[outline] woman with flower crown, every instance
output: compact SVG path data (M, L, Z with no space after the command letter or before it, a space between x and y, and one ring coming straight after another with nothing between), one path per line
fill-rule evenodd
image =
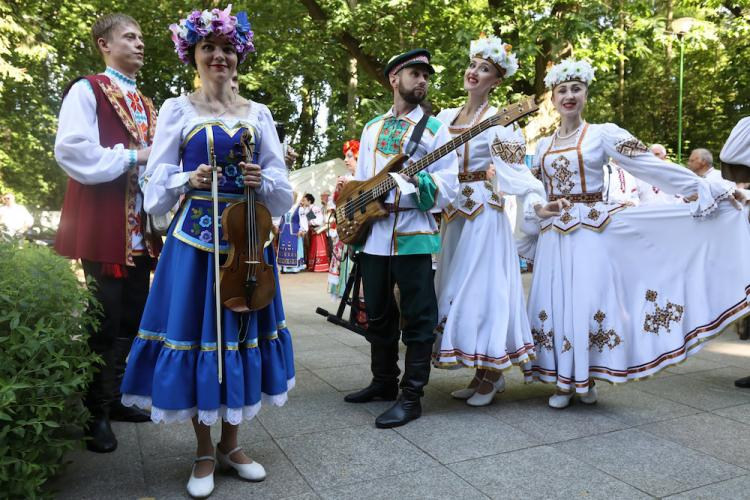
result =
M328 290L332 298L338 300L343 296L352 265L352 261L349 257L349 247L336 237L334 243L328 277ZM343 146L344 161L349 174L338 177L333 196L333 201L335 205L341 190L345 184L354 179L355 172L359 153L359 140L353 139L345 142Z
M544 188L524 164L525 140L516 126L495 126L478 135L458 150L460 191L458 198L444 211L441 225L442 247L436 275L439 315L438 333L433 363L440 368L470 367L477 370L468 387L452 392L453 397L465 400L471 406L484 406L491 403L495 394L503 391L505 382L502 372L512 366L527 363L533 355L533 343L526 311L517 252L508 215L504 211L503 194L517 195L525 206L544 202ZM491 91L517 71L516 55L497 37L474 40L470 45L469 62L462 81L469 97L462 107L443 110L437 117L448 125L452 135L458 135L499 110L488 103ZM496 175L490 179L487 169L494 169Z
M582 403L595 404L597 395L594 379L620 383L647 377L696 353L704 342L718 334L726 325L748 312L748 295L750 291L750 265L746 258L750 249L750 236L738 204L745 199L729 181L704 179L681 167L657 159L643 143L615 124L588 124L582 117L594 71L587 62L568 59L553 67L545 79L562 122L554 134L539 141L534 165L540 168L549 203L536 205L525 215L541 219L528 307L536 350L533 371L534 378L556 384L558 390L549 400L550 407L565 408L577 392ZM603 165L611 158L630 173L670 194L692 195L694 202L677 205L631 207L603 199Z
M170 26L179 59L197 69L202 87L192 94L166 100L161 109L152 151L144 177L144 206L149 213L164 214L184 195L185 199L171 224L137 337L131 350L122 387L123 404L150 408L154 422L180 422L192 420L197 442L197 454L187 489L191 497L207 497L214 489L214 461L225 467L235 469L244 480L262 481L266 474L262 466L247 456L238 443L238 424L257 415L262 401L282 406L295 380L290 332L286 329L278 282L273 302L263 310L241 314L222 308L223 354L223 383L218 381L217 335L215 326L212 188L212 160L221 169L218 184L220 210L243 197L244 187L249 186L274 217L285 213L292 204L292 193L272 115L264 105L244 99L231 90L231 77L238 63L254 50L253 35L245 12L231 16L231 5L224 10L196 10L179 24ZM211 438L210 426L221 419L223 428L215 451ZM254 144L252 158L241 157L240 140ZM263 255L268 263L275 262L271 245ZM220 253L226 254L228 248L219 236Z

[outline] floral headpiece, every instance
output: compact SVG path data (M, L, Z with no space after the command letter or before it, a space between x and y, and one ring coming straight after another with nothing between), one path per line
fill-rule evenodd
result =
M594 78L594 70L590 63L584 60L578 61L572 58L567 58L551 68L545 77L544 82L547 88L551 89L560 84L569 81L580 81L588 86Z
M343 145L343 151L344 157L348 151L352 151L354 158L358 158L359 151L360 147L360 143L359 140L354 139L346 141Z
M492 63L504 79L513 75L518 69L518 62L515 54L511 53L512 46L508 44L504 44L500 38L494 37L487 38L481 35L479 39L471 42L470 47L470 58L477 57L487 60Z
M178 24L171 24L169 27L178 57L183 63L190 64L189 51L190 47L209 36L214 35L227 38L234 46L241 63L248 53L256 51L253 44L253 33L246 12L242 11L235 16L231 15L232 3L223 10L216 8L209 10L195 10Z

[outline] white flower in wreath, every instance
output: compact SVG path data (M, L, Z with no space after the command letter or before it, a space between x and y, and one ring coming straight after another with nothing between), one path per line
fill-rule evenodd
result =
M553 88L557 85L564 82L573 80L580 81L588 85L593 81L595 72L591 64L586 61L577 61L569 57L551 68L544 80L547 88Z
M213 13L208 10L204 10L201 15L200 20L202 25L207 28L210 27L211 23L213 19Z
M482 38L472 41L470 45L470 57L479 57L490 61L495 65L503 69L503 78L511 77L518 69L518 62L516 56L510 52L511 46L503 43L501 39L497 37Z

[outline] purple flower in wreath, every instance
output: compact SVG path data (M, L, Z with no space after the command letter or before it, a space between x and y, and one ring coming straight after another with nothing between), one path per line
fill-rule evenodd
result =
M201 217L199 221L199 225L204 228L207 228L211 226L212 220L211 216L207 214Z
M211 231L207 230L203 230L200 234L199 239L204 242L208 243L212 241L213 237Z
M246 12L240 12L235 16L231 15L231 3L225 9L195 10L178 24L172 24L168 27L172 33L172 39L179 58L184 63L190 63L189 52L190 47L194 45L201 39L214 35L227 38L235 48L241 63L248 53L256 51L253 44L253 34Z

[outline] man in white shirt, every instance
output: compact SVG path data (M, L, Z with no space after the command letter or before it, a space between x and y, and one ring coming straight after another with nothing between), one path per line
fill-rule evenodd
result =
M2 205L0 205L0 232L5 232L12 237L20 236L31 228L34 221L33 217L30 213L23 205L17 204L13 193L6 193L2 198Z
M458 188L458 167L455 153L450 152L410 178L395 180L402 186L391 189L385 196L385 206L390 215L373 223L366 238L359 259L368 319L368 337L371 343L371 367L373 378L369 386L345 397L346 402L363 403L376 399L391 400L398 398L395 404L376 419L376 427L381 428L399 427L421 416L421 397L428 380L438 311L433 279L431 254L440 251L440 238L436 223L429 211L443 209L455 198ZM428 50L416 49L392 58L384 69L393 91L393 106L388 112L368 122L362 133L355 180L365 181L377 175L397 156L406 152L416 161L452 139L446 125L435 118L426 115L419 104L427 97L429 78L434 72ZM398 343L400 336L407 347L404 373L400 384L402 392L399 397ZM400 293L400 308L403 324L400 332L399 313L394 296L394 285L398 285ZM418 123L424 126L422 135L417 139Z
M687 167L696 174L709 180L716 179L722 179L721 171L713 167L713 156L710 151L704 148L696 148L691 153L687 163Z
M103 73L78 78L64 93L55 145L55 159L69 176L55 247L62 256L81 260L85 275L98 285L93 291L104 312L98 330L90 333L89 343L93 351L102 357L103 362L88 389L84 401L92 416L86 428L88 450L102 453L114 451L118 445L109 422L110 418L124 421L141 422L151 420L146 413L121 405L119 388L130 347L137 333L148 293L150 274L161 247L161 239L149 230L138 178L148 159L156 120L156 112L150 100L137 90L136 77L144 62L144 44L139 24L129 15L117 13L99 17L92 26L92 40L107 67Z

